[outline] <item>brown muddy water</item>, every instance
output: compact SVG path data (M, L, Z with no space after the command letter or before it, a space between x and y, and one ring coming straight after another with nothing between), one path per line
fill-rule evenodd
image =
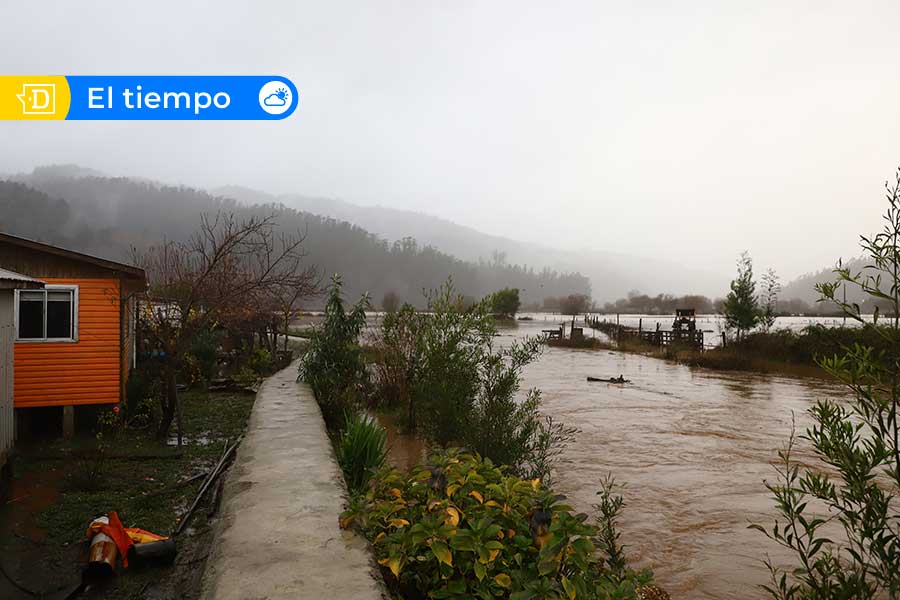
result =
M762 563L767 553L778 563L785 556L759 532L746 529L749 522L771 523L773 505L762 480L775 478L772 465L790 433L793 412L800 430L809 422L805 411L820 397L843 397L843 391L828 381L699 369L639 355L600 351L547 348L540 359L525 369L523 389L537 387L543 391L543 412L582 431L565 451L555 473L556 486L578 511L590 511L600 481L608 472L627 487L622 491L627 503L621 525L627 550L635 566L652 568L659 584L675 598L700 599L745 599L766 597L757 585L768 582L768 572ZM501 343L527 335L537 335L546 323L524 323L501 331ZM586 382L586 376L611 377L622 374L633 383L626 385ZM798 458L809 458L801 451Z

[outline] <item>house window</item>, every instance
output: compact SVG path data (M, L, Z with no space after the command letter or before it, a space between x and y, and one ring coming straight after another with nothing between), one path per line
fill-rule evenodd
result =
M66 286L48 286L43 290L23 290L17 292L17 339L21 341L77 341L77 288Z

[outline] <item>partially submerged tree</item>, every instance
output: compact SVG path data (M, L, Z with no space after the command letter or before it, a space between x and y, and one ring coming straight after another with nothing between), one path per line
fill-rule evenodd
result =
M756 292L756 284L753 278L753 271L752 260L747 252L743 252L737 263L737 276L730 284L730 291L724 302L724 312L726 327L736 331L736 337L739 341L744 334L754 328L759 323L760 313Z
M762 279L762 288L759 300L760 308L760 324L765 332L769 332L774 325L777 317L777 309L778 295L781 291L781 287L778 276L774 269L768 268Z
M559 304L560 312L565 315L571 315L572 319L571 326L574 331L576 316L587 312L591 306L591 301L590 297L584 294L571 294L559 299Z
M574 316L585 313L590 309L591 301L589 296L585 294L573 294L559 298L559 309L562 314Z
M540 392L534 388L520 395L521 371L541 354L542 338L531 337L496 349L492 343L497 330L492 314L490 298L469 307L450 282L427 294L428 310L418 314L410 304L385 317L383 329L374 346L378 358L375 370L377 388L382 401L402 409L405 414L405 425L438 447L463 446L510 468L513 472L533 477L548 478L561 449L573 438L574 429L545 418L540 413Z
M231 214L219 213L212 217L202 216L199 231L186 242L165 241L135 255L135 260L146 270L150 284L147 300L141 306L142 331L159 353L164 384L161 399L161 412L157 432L159 438L167 438L173 420L177 419L179 445L183 434L177 392L177 373L194 339L215 327L227 314L254 309L257 302L270 297L281 286L308 289L310 270L303 265L302 236L276 235L273 218L255 218L239 221Z
M751 525L793 553L797 565L785 571L767 561L773 580L767 591L778 599L900 598L900 411L900 169L893 185L886 184L888 206L882 231L872 238L861 237L861 244L872 264L857 272L838 266L836 282L817 285L822 300L837 305L846 315L884 340L882 352L859 344L845 350L841 356L819 358L819 365L843 384L851 395L847 402L823 399L809 410L813 423L799 439L809 443L821 464L797 463L791 454L795 441L793 433L785 450L780 453L779 481L767 485L774 498L779 516L772 529ZM887 324L865 318L858 304L843 301L842 286L852 286L871 298L888 305L892 314Z
M519 309L520 305L519 289L515 288L504 288L492 294L489 298L492 313L497 317L510 319L514 318Z

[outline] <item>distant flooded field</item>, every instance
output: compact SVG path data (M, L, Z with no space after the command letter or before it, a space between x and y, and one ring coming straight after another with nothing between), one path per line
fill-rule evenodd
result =
M768 573L762 563L767 553L776 561L784 556L760 533L746 529L751 521L769 522L774 511L763 481L775 475L771 465L790 433L792 412L800 430L807 424L806 410L817 398L842 396L843 390L825 381L758 374L700 370L640 355L601 351L547 348L542 357L524 371L523 389L535 386L543 391L543 412L582 430L575 442L566 450L556 473L557 488L569 497L577 510L590 511L600 480L609 472L627 486L624 492L627 504L622 524L623 539L636 566L652 566L659 584L677 598L749 599L765 597L757 585L767 582ZM548 323L535 319L502 330L501 338L509 341L527 335L537 335ZM633 382L625 386L586 382L586 376L611 377L622 374Z

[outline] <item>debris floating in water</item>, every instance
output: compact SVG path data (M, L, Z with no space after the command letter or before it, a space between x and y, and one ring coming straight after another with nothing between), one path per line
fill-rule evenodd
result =
M618 377L604 378L600 378L588 376L587 379L588 382L602 382L614 384L624 384L631 383L631 380L625 379L623 375L620 374Z

